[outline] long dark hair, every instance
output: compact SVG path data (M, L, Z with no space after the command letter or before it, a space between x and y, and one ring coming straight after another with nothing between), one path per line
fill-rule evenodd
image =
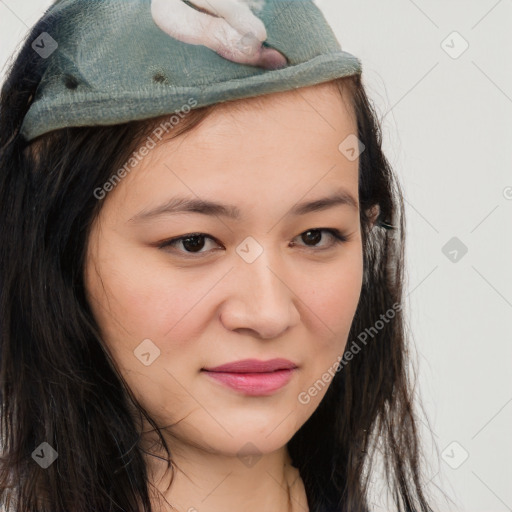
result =
M18 511L89 512L151 510L145 453L138 423L143 417L152 425L171 462L171 454L156 424L133 396L105 348L85 295L83 274L89 230L102 205L92 192L109 180L160 121L153 119L110 126L67 128L47 133L28 143L19 132L24 117L33 100L46 65L30 45L42 31L52 32L53 18L43 18L34 26L8 71L0 96L0 379L1 417L0 502ZM357 345L361 348L351 360L342 362L320 406L288 443L289 452L304 481L311 512L357 512L369 509L369 481L374 453L382 454L387 482L398 511L430 511L421 478L422 455L408 363L410 359L402 306L404 277L404 221L402 191L381 149L381 134L375 111L367 96L360 76L339 79L340 91L347 91L356 110L359 138L366 146L360 157L359 191L364 262L364 284L347 343L346 353ZM212 106L191 111L177 126L175 135L194 128L216 107ZM36 464L32 453L45 441L59 454L55 462L45 469ZM367 210L376 204L381 208L377 224L372 230ZM381 316L392 311L386 322Z

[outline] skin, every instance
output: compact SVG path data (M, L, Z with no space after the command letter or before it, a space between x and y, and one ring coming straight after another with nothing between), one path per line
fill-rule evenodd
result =
M303 483L289 456L286 444L312 414L327 391L327 385L305 405L298 400L342 355L360 295L364 270L358 204L358 159L350 161L337 148L348 135L357 133L355 115L349 103L332 84L324 84L225 104L191 132L158 145L107 197L89 238L85 277L89 300L104 340L122 374L140 402L164 430L175 464L173 485L167 489L171 476L157 458L147 456L151 481L179 511L223 512L240 509L249 512L265 510L308 510ZM248 358L266 360L279 357L290 359L299 366L288 384L270 396L247 396L215 382L200 369ZM174 196L208 199L238 206L244 217L239 220L197 213L171 213L137 221L133 217L165 202ZM358 206L339 205L298 216L286 215L295 203L321 198L341 188L353 195ZM191 246L178 241L173 247L159 248L160 241L197 232L209 235L190 258ZM235 250L250 235L264 250L256 260L248 264ZM144 339L151 339L161 354L147 367L133 353ZM319 228L336 228L347 235L348 241L336 245L330 233L321 230L312 241L302 233ZM245 454L257 457L250 462L237 455L245 445Z

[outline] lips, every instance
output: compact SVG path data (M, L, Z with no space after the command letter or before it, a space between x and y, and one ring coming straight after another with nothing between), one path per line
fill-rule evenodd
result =
M293 377L298 367L295 363L286 359L274 359L266 361L261 361L253 359L247 359L210 368L204 368L202 371L209 377L215 381L239 393L250 396L268 396L273 394L285 386Z
M225 364L219 366L202 369L205 371L211 372L234 373L268 373L283 370L288 370L297 368L296 364L289 360L280 358L265 361L261 361L254 359L247 359Z

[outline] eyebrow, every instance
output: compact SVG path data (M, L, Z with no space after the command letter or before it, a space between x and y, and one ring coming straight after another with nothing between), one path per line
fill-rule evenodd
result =
M183 213L197 213L212 216L220 216L235 220L242 220L242 214L239 208L233 205L229 205L207 200L195 198L175 197L162 204L151 209L143 209L130 219L129 222L137 222L146 221L164 215L169 215ZM323 211L338 206L347 206L359 212L359 206L357 201L351 193L344 189L340 189L331 195L306 202L302 202L293 206L287 215L297 216L319 211Z

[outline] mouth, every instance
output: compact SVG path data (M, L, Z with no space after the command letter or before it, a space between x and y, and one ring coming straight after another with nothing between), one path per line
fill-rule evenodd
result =
M299 367L294 363L285 359L275 359L268 361L260 361L252 359L230 363L211 368L203 368L202 371L209 377L223 385L243 394L251 396L267 396L276 392L287 384L296 372Z
M208 368L203 368L203 370L211 372L245 373L268 373L281 370L287 370L297 368L296 364L289 360L280 358L272 359L273 360L263 361L252 359L246 359L224 364L219 366Z
M234 390L250 396L267 396L272 394L285 386L291 379L297 369L284 369L271 372L247 373L211 372L204 369L205 374L220 383Z

